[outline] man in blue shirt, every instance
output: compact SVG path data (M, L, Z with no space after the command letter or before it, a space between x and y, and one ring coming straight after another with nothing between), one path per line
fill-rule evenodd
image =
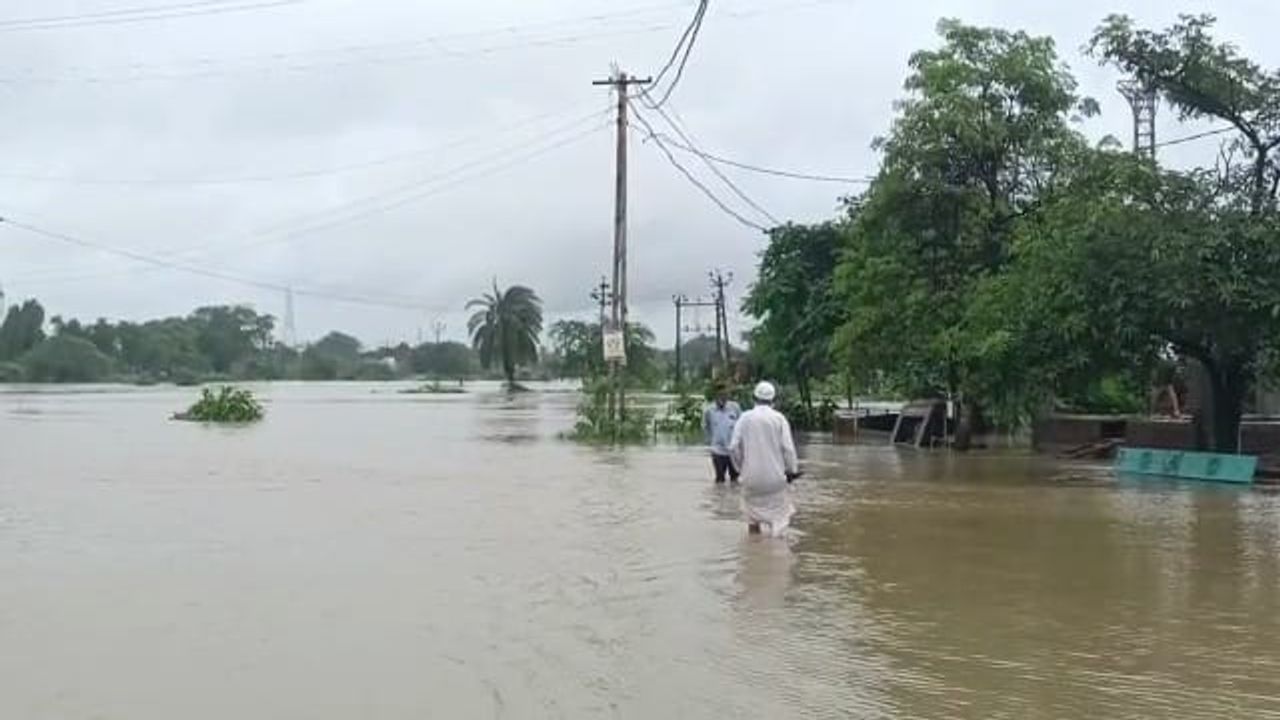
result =
M727 388L722 385L717 387L715 400L704 409L703 427L712 458L716 484L723 484L726 480L726 474L733 483L738 483L739 472L730 460L730 447L734 426L742 412L737 402L729 400Z

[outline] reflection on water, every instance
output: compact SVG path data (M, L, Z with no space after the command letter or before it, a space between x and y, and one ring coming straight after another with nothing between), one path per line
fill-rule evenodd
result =
M1250 489L1115 481L1103 470L1011 454L953 455L812 443L803 449L808 475L798 483L796 533L782 542L746 536L737 488L711 486L709 463L700 448L605 449L575 446L555 438L572 424L574 394L506 394L480 384L464 396L399 396L396 386L282 384L256 388L270 404L268 419L254 428L219 429L165 420L191 393L170 389L0 392L0 718L392 718L457 717L1280 718L1280 496Z

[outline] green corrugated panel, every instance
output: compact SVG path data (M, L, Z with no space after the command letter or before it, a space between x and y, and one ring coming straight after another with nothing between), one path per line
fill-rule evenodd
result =
M1123 448L1118 451L1115 466L1117 472L1125 474L1150 475L1185 479L1235 483L1253 483L1258 457L1249 455L1236 455L1142 448Z

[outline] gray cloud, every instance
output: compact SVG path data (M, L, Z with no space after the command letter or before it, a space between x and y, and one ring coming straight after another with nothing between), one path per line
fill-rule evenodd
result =
M611 60L638 74L657 70L694 3L493 2L313 0L278 9L148 23L0 34L0 144L0 213L113 246L156 255L207 245L179 259L250 278L332 292L421 301L421 310L369 307L298 297L299 334L311 338L333 327L353 330L369 343L409 338L439 316L460 336L463 302L496 278L535 286L553 311L591 316L590 286L608 266L612 209L612 136L608 127L563 147L497 172L493 166L555 127L609 105L605 93L589 81L607 74ZM1084 126L1089 135L1127 137L1128 110L1112 90L1116 77L1077 52L1095 23L1118 10L1159 26L1176 13L1159 2L1082 0L1069 6L972 0L894 3L715 0L674 107L705 149L767 166L849 175L869 174L877 163L869 141L887 128L911 52L934 43L934 25L941 15L1053 35L1085 92L1101 100L1105 114ZM633 313L671 339L670 295L704 292L708 267L734 271L736 292L747 288L763 237L721 213L684 181L654 148L633 137L631 254ZM244 301L279 315L284 293L165 270L0 229L0 279L11 297L36 295L56 314L129 318L186 312L199 303ZM808 222L836 212L841 187L733 173L742 188L777 217ZM1267 2L1217 2L1222 34L1266 65L1280 65L1269 31L1280 21L1280 9ZM295 228L341 216L343 206L364 197L403 198L391 191L472 163L472 169L418 189L435 193L333 227L279 241L254 235L263 228ZM43 16L123 7L118 1L9 0L2 17ZM399 155L406 159L333 174L234 184L184 184L181 180L290 175ZM1212 141L1170 148L1164 158L1177 163L1205 162L1213 153ZM143 185L44 182L14 175L100 180L157 180ZM1196 131L1165 113L1159 129L1167 138Z

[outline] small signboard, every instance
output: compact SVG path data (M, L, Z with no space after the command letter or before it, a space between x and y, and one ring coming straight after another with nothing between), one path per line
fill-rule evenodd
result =
M1172 478L1234 483L1253 483L1257 465L1257 456L1189 452L1185 451L1142 448L1121 448L1117 454L1116 469L1120 474L1161 476Z
M623 332L618 331L606 331L603 337L603 351L604 359L609 362L617 361L625 365L626 359L625 340Z

